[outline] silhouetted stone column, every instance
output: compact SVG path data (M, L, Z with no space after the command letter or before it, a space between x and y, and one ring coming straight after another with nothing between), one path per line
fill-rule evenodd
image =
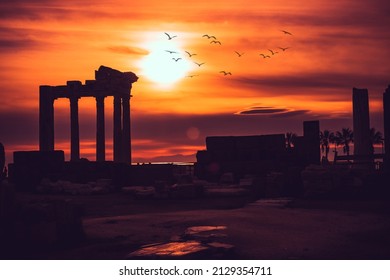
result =
M123 121L122 148L123 146L122 155L122 162L129 163L131 164L131 145L130 124L130 95L127 95L122 98L123 114Z
M40 86L39 107L39 147L40 151L54 151L54 100L52 92L52 86Z
M309 164L319 164L320 162L321 151L320 150L320 142L319 138L320 132L320 128L319 121L304 121L303 124L304 135L304 139L306 158L306 163Z
M72 161L76 161L80 159L80 151L79 134L79 130L78 109L78 97L70 97L70 107L71 127L71 156L70 160Z
M117 95L114 95L114 114L113 119L114 123L113 134L113 150L114 148L113 154L114 158L114 162L121 162L121 153L122 147L121 149L122 141L121 142L122 134L122 124L121 117L122 119L121 106L121 97Z
M390 84L383 94L383 100L384 120L384 131L385 151L385 159L384 157L385 170L390 173Z
M369 112L368 89L361 89L353 88L353 125L354 147L354 155L368 155L371 153L370 144L370 129Z
M96 161L100 162L105 161L105 127L104 106L104 96L97 96L96 99L96 110L97 108L96 117L97 115L96 124L96 130L97 128L96 135Z

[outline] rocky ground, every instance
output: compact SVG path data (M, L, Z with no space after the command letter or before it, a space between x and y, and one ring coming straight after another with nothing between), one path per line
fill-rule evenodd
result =
M247 197L181 199L152 199L138 200L120 193L112 193L103 195L87 196L17 194L19 203L40 199L63 199L80 206L84 209L82 223L85 236L84 240L63 246L59 244L42 248L25 248L15 245L11 253L5 258L14 259L165 259L169 258L190 259L379 259L390 259L390 204L387 199L323 200L304 200L276 199L252 201Z

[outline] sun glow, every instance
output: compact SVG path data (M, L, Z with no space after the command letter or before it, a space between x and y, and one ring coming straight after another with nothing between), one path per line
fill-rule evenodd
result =
M140 62L141 74L159 86L172 86L173 84L186 76L190 69L194 67L188 57L188 56L178 43L171 40L161 40L148 43L149 54Z

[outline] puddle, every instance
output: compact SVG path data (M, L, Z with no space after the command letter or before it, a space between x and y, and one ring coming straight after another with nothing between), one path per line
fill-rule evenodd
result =
M194 226L186 229L185 234L190 235L192 235L209 231L224 230L228 227L225 226Z
M221 239L227 237L227 235L219 232L228 228L225 226L194 226L186 229L182 235L175 235L171 237L171 242L164 243L150 244L144 246L128 255L128 259L147 258L151 259L154 258L191 258L191 257L195 258L201 256L206 256L206 258L222 258L233 255L234 245L222 242Z
M136 251L129 254L129 257L147 257L158 256L162 257L167 256L165 257L174 256L181 256L188 255L200 252L209 249L197 241L187 241L185 242L172 242L154 245L148 245Z

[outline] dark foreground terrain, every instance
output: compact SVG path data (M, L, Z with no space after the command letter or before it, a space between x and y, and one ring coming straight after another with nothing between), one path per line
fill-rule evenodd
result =
M82 206L84 210L82 222L85 239L65 246L59 244L37 248L24 248L17 245L3 258L12 259L160 259L168 258L191 259L390 259L390 204L387 199L323 200L305 200L275 199L251 201L246 197L212 198L173 200L166 199L156 200L140 200L119 193L113 194L90 196L45 196L33 194L18 194L18 200L22 203L36 199L63 199Z

